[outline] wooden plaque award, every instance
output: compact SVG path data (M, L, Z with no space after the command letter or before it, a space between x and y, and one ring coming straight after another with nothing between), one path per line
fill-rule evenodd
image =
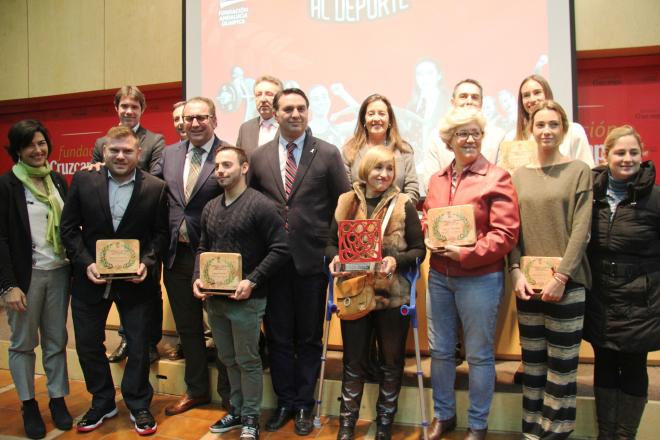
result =
M472 205L456 205L439 208L433 208L428 210L427 215L428 237L433 247L444 247L447 245L467 246L476 243L476 231L474 209Z
M242 255L238 253L204 252L199 256L200 278L204 285L202 292L212 295L223 295L227 296L233 294L242 278Z
M345 272L354 272L373 271L378 270L382 261L381 250L381 219L371 219L369 220L347 220L339 221L338 226L338 249L339 263L335 269L336 271Z
M563 259L560 257L545 257L525 256L520 259L520 267L528 283L534 291L541 291L548 282L553 279L554 273Z
M139 240L133 239L110 239L106 240L97 240L96 245L96 266L101 278L110 280L115 279L128 279L138 277L137 273L140 263L140 245Z
M522 166L525 166L535 161L537 156L537 147L535 141L503 141L500 145L497 162L497 165L505 169L511 173L516 169Z

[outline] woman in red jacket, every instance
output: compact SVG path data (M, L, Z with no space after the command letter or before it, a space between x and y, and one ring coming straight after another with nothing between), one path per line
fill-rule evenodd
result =
M478 110L470 108L454 108L440 123L440 137L454 153L455 159L448 167L432 176L424 206L423 223L427 229L426 218L429 209L454 205L471 205L474 209L476 229L476 243L469 246L448 245L442 248L435 248L427 245L432 253L428 285L427 303L434 409L434 416L430 439L436 440L456 426L456 408L454 391L455 373L455 352L459 321L463 328L469 372L469 388L468 433L465 439L482 439L486 437L488 416L495 384L494 343L497 315L504 284L504 258L517 241L519 228L518 201L509 173L487 161L480 152L486 121Z

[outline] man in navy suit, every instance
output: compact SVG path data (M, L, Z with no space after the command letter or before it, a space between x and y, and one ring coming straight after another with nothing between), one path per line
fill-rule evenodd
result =
M195 97L186 102L183 112L184 128L188 139L165 149L153 173L167 182L169 209L169 222L170 242L164 257L164 280L177 330L182 344L186 360L185 371L186 394L178 401L164 410L167 415L174 415L210 402L209 383L203 325L202 302L193 296L192 287L195 253L198 247L201 229L200 223L202 211L207 202L223 192L214 175L216 150L225 143L215 136L214 131L217 126L216 110L212 100L202 97Z
M278 398L278 408L266 425L266 430L275 431L295 416L295 432L300 435L308 435L312 430L311 413L315 402L314 392L320 365L322 330L327 282L324 272L323 253L339 195L351 190L338 148L313 136L307 131L308 99L301 89L290 88L277 93L273 102L280 133L274 140L257 149L252 156L250 171L250 185L274 201L284 222L292 258L271 282L265 318L273 386Z
M126 331L128 358L121 385L122 394L137 432L142 435L156 432L156 423L149 409L153 393L149 380L149 331L154 300L158 291L160 254L167 241L167 199L165 183L137 168L140 152L138 137L130 128L120 126L110 129L103 150L105 166L93 171L81 171L75 174L61 217L61 238L73 267L72 299L71 305L76 341L76 348L88 391L93 395L92 407L77 424L78 431L85 432L98 428L104 420L117 414L114 385L104 347L106 321L111 305L115 303ZM137 239L140 243L139 268L134 278L127 280L115 280L110 285L100 277L96 264L96 242L100 239Z

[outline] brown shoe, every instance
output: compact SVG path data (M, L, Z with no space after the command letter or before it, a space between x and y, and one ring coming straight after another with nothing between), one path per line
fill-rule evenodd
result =
M484 429L474 430L468 427L466 435L463 440L482 440L486 439L487 429L488 428Z
M443 434L451 431L455 429L456 425L456 415L448 419L444 420L439 420L436 418L433 419L429 435L429 440L440 440Z
M166 415L169 416L180 414L189 410L195 407L203 405L210 403L211 400L209 396L191 397L186 394L181 397L181 399L172 405L166 407L165 412Z

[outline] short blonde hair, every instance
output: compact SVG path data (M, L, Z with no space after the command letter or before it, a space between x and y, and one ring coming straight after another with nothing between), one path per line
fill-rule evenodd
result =
M485 130L486 120L480 110L470 107L453 107L439 123L439 133L442 140L447 146L449 149L450 142L457 128L461 126L475 122L483 132Z
M638 132L632 126L628 125L624 125L622 126L613 128L609 132L604 142L605 157L607 157L610 151L619 139L622 137L630 135L634 136L641 150L643 151L643 144L640 136Z
M369 173L379 164L387 162L392 162L394 172L393 181L396 177L396 162L394 156L394 152L389 148L382 145L380 145L369 148L366 152L360 162L358 173L359 180L366 183Z

